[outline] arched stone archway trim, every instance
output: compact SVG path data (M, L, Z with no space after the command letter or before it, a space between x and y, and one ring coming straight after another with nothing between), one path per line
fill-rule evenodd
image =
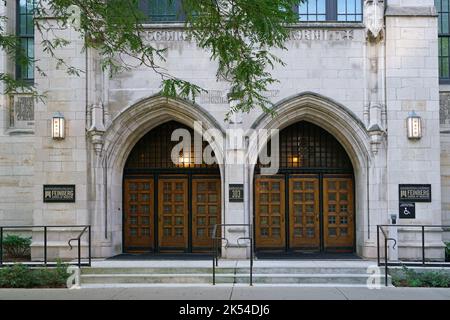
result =
M372 228L369 223L370 216L369 205L369 171L373 158L370 148L370 138L362 121L352 112L347 108L331 99L310 92L306 92L280 101L275 107L276 116L263 115L256 120L252 126L251 130L268 129L282 129L294 123L301 121L308 121L321 127L333 135L341 144L349 156L354 169L355 185L355 193L356 204L355 209L357 214L356 231L356 249L358 254L365 256L368 251L366 242L369 233ZM250 184L248 215L248 220L253 221L254 204L253 191L254 171L258 155L267 141L259 142L251 139L247 154L248 180Z
M170 99L160 96L154 96L139 101L134 105L128 107L118 114L112 121L103 136L104 142L102 154L94 160L92 176L96 195L92 208L93 212L92 220L94 235L98 243L103 243L103 248L96 248L101 251L97 256L109 256L121 253L123 240L122 233L123 218L122 205L123 170L128 157L136 143L148 132L163 123L173 120L195 129L194 124L197 120L201 122L203 131L213 129L224 136L224 131L217 121L213 118L200 106L178 99ZM222 157L222 150L215 147L215 143L206 137L217 157ZM224 176L224 166L219 163L220 174L223 182ZM224 202L222 201L222 218L224 214ZM222 186L222 199L224 199L224 190Z
M274 117L268 114L263 115L255 121L251 128L252 130L267 129L282 129L296 122L304 120L315 124L333 134L342 145L350 157L354 168L364 168L371 157L370 148L370 138L362 121L352 112L347 108L337 103L330 99L314 93L307 92L283 100L274 107L276 114ZM254 140L249 142L248 159L250 164L256 164L257 156L264 145L268 141L264 141L258 145Z

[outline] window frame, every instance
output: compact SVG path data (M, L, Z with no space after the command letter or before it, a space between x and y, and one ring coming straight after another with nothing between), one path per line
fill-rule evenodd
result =
M186 17L184 11L182 7L182 1L180 0L172 0L175 4L176 13L176 17L175 20L171 21L152 21L150 13L150 0L143 0L139 2L139 7L142 12L144 12L147 18L146 23L151 24L167 24L184 23L186 19Z
M25 20L25 25L28 32L27 17L35 15L33 13L29 14L28 12L24 13L20 13L21 7L20 0L16 0L15 5L16 28L15 33L16 37L19 39L21 48L22 48L22 42L24 39L27 43L26 55L29 56L29 52L28 43L31 39L33 46L33 54L32 59L35 59L35 35L34 20L33 25L32 32L30 33L21 33L21 24L23 17ZM35 78L35 64L33 63L26 66L22 66L15 60L15 79L25 82L25 83L34 84ZM23 68L27 68L27 77L22 77ZM29 69L32 69L32 78L28 78ZM34 0L32 1L33 7L33 11L37 3ZM28 9L28 0L25 0L27 4L26 8Z
M363 21L364 8L363 4L364 0L358 0L361 1L361 20L347 20L343 21L338 19L339 14L338 11L338 0L326 0L325 6L325 20L316 20L308 21L300 20L299 5L294 5L292 9L296 12L299 18L298 23L324 23L328 22L339 23L362 23ZM151 24L168 24L181 23L185 22L186 16L184 11L182 7L182 0L173 0L176 5L176 19L172 21L152 21L150 13L150 5L149 0L141 0L139 3L139 7L142 12L144 12L147 17L146 23ZM352 14L347 12L346 15L354 16L358 16L358 13Z
M441 7L438 7L438 0L435 0L435 5L438 16L438 53L439 75L439 84L450 84L450 0L440 0ZM447 27L447 32L441 32L443 25L441 17L442 14L448 14ZM447 56L442 56L442 48L441 43L442 39L447 39L448 44ZM448 69L448 77L441 77L441 71L443 68L443 60L447 59ZM443 1L447 1L448 5L448 11L443 11Z
M338 20L338 0L326 0L325 9L325 20L308 21L300 20L299 5L294 5L293 8L294 12L298 13L300 23L324 23L328 22L339 23L362 23L363 21L364 9L363 0L359 0L361 1L361 20L357 20L351 21L345 20L347 21ZM346 15L356 16L360 14L350 14L346 13Z

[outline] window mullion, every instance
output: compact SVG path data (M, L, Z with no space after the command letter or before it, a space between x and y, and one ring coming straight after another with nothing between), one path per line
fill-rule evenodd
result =
M300 20L299 9L299 5L293 5L292 8L293 12L297 15L297 19Z
M326 1L326 13L327 17L326 20L329 21L337 21L337 0L328 0L330 1Z
M186 20L186 15L183 8L182 1L180 0L176 0L176 18L177 22L181 22Z

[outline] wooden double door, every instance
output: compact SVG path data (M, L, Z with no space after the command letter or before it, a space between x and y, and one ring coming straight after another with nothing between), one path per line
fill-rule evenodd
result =
M354 193L352 176L344 175L278 175L276 176L257 176L255 180L255 228L256 251L315 251L354 252Z
M221 194L220 177L207 175L150 175L146 176L127 176L124 181L124 252L203 252L210 251L212 246L212 230L215 224L220 224L221 214Z

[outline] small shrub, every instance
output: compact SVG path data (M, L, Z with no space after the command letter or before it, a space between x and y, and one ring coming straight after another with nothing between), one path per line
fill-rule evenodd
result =
M14 258L18 259L30 257L31 236L30 238L26 238L15 235L7 235L3 240L3 249L6 256L10 258Z
M10 267L5 267L0 270L0 288L29 288L33 287L33 279L31 272L27 266L19 264L17 264Z
M392 275L392 281L394 286L405 287L433 287L446 288L450 287L450 275L446 273L433 271L417 272L411 269L403 267L402 272L396 273Z
M67 271L67 266L59 262L56 268L31 268L25 265L20 264L16 264L10 267L5 267L0 269L0 288L61 288L65 287L68 276Z

